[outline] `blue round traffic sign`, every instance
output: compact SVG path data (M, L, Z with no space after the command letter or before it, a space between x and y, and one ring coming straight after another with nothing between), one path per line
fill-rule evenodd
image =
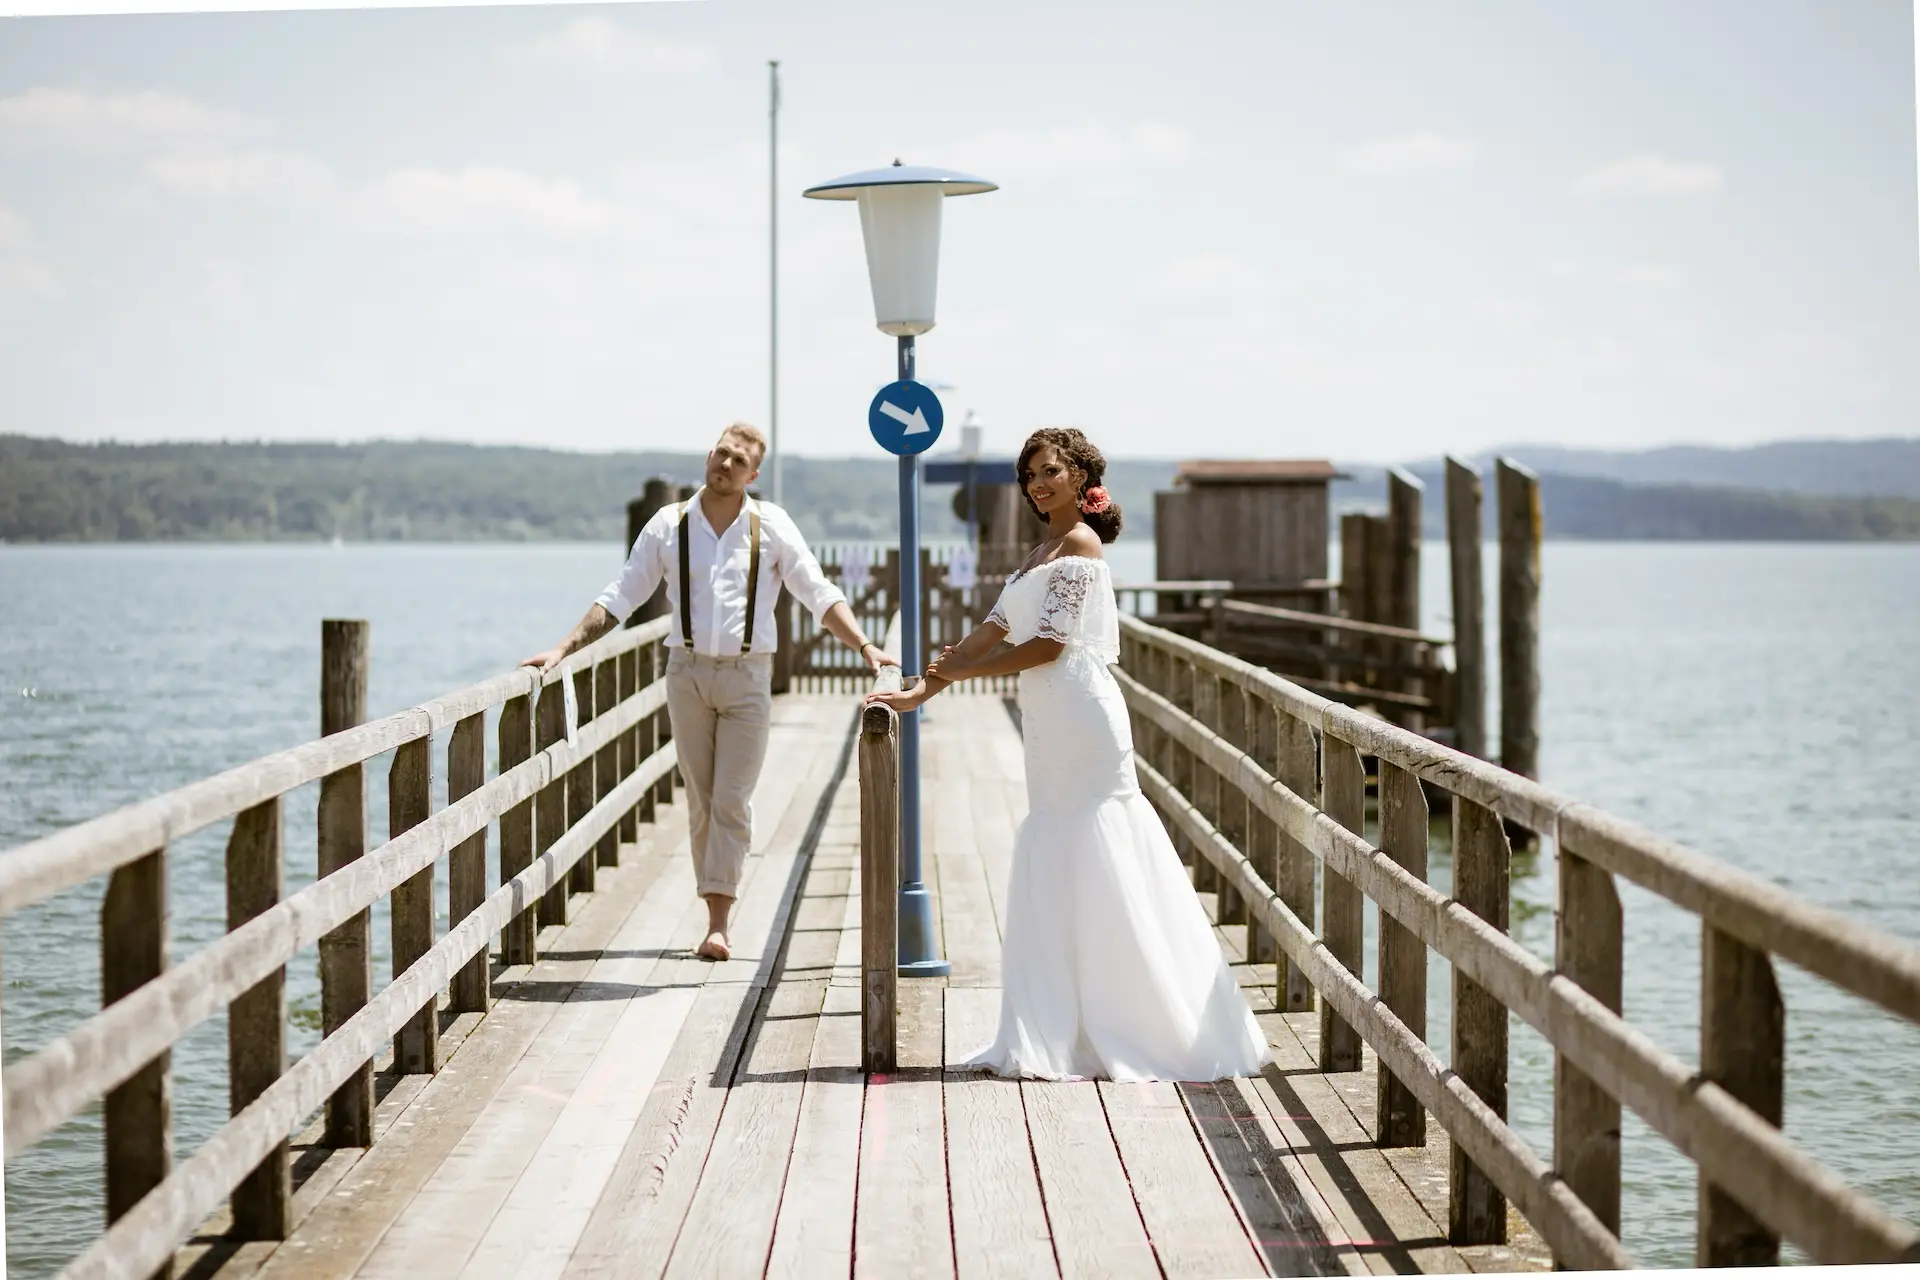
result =
M869 429L876 442L889 452L901 456L919 454L931 447L939 438L943 425L943 408L935 393L923 384L910 380L901 380L884 387L874 398L869 408Z

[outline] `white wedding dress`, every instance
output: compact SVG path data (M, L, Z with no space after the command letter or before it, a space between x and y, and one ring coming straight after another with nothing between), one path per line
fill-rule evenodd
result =
M1203 1081L1257 1073L1269 1059L1269 1047L1217 945L1204 910L1158 816L1137 785L1129 720L1122 693L1107 668L1119 657L1118 614L1106 563L1069 555L1010 578L990 619L1006 627L1010 644L1043 636L1066 645L1056 662L1021 672L1018 681L1029 810L1015 838L1003 925L1003 995L997 1037L967 1065L1026 1078Z

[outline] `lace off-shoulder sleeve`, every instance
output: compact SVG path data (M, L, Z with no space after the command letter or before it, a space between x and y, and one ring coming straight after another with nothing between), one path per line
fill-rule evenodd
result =
M1051 567L1048 582L1040 608L1036 636L1071 644L1082 639L1080 627L1081 619L1097 571L1093 561L1077 557L1067 557L1056 561Z

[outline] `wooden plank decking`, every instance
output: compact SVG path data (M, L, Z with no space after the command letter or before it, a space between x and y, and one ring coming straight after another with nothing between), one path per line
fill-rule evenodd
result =
M1454 1250L1445 1243L1447 1138L1433 1123L1426 1148L1383 1152L1369 1141L1374 1068L1331 1078L1313 1070L1316 1016L1272 1013L1272 966L1238 966L1277 1056L1263 1077L1214 1085L1019 1084L949 1069L990 1035L998 1003L999 930L1012 836L1025 805L1017 727L998 697L948 697L933 703L924 731L927 857L951 979L902 982L899 1072L868 1081L859 1070L858 798L850 751L854 702L844 695L779 698L731 961L717 966L688 957L705 921L694 894L683 812L665 807L650 842L626 848L565 926L542 931L539 963L499 972L492 1013L442 1019L446 1065L437 1077L384 1077L372 1149L320 1149L317 1129L296 1141L296 1229L284 1245L228 1243L217 1220L181 1255L177 1275L270 1277L1199 1276L1540 1269L1547 1256L1516 1216L1513 1246ZM1219 930L1229 955L1242 956L1244 929Z

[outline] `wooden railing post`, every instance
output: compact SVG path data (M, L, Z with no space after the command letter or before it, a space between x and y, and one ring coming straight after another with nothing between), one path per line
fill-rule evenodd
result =
M1427 1018L1427 956L1425 942L1383 910L1379 914L1377 942L1380 999L1414 1036L1425 1039ZM1383 759L1379 765L1380 849L1398 865L1424 882L1428 871L1428 804L1418 776ZM1426 1138L1426 1112L1410 1089L1377 1060L1376 1143L1383 1147L1424 1146Z
M1538 779L1539 724L1538 719L1539 681L1538 652L1541 569L1542 515L1538 480L1527 470L1504 458L1496 461L1500 570L1499 584L1501 711L1501 764L1510 771L1531 779Z
M898 715L886 705L870 705L862 711L858 761L860 805L861 985L862 1066L868 1074L892 1073L896 1068L898 1036L898 918L901 812ZM875 691L888 692L901 688L902 673L898 667L886 667L874 680ZM899 625L896 617L888 637L889 652L898 639Z
M1785 1015L1770 956L1703 922L1701 1057L1701 1073L1776 1128L1783 1122ZM1778 1265L1781 1240L1723 1190L1701 1178L1696 1262L1699 1267L1752 1267Z
M398 978L433 947L435 923L435 867L431 862L395 888L391 894L392 976ZM397 747L389 773L389 839L397 837L428 819L431 812L431 737L421 737ZM430 999L400 1030L394 1041L394 1067L399 1074L436 1074L439 1068L437 1000Z
M1313 726L1286 713L1276 713L1277 743L1276 779L1314 807L1322 807L1319 748ZM1308 930L1316 928L1318 860L1311 852L1285 832L1278 832L1279 878L1275 885L1283 901ZM1279 992L1280 1006L1285 1012L1308 1012L1315 1008L1315 990L1305 971L1290 959L1285 962L1284 984Z
M1620 1103L1562 1055L1556 1054L1554 1081L1554 1165L1557 1172L1607 1229L1618 1236L1620 1228ZM1611 874L1562 847L1558 848L1558 907L1556 915L1556 969L1617 1015L1622 1009L1623 942L1621 906Z
M500 842L499 871L501 884L507 884L532 865L534 844L534 802L530 799L508 808L499 819ZM532 695L520 695L503 702L497 726L499 769L504 774L532 757ZM502 962L509 966L530 965L536 962L535 908L531 907L510 919L501 934Z
M1356 886L1329 866L1324 869L1321 938L1332 958L1358 978L1363 974L1363 897ZM1366 776L1360 752L1352 745L1329 736L1325 740L1325 789L1323 811L1335 822L1359 836L1364 834ZM1361 1068L1361 1040L1354 1028L1335 1013L1329 1002L1320 1001L1319 1069L1324 1072L1355 1071Z
M1178 709L1189 716L1194 714L1194 671L1190 662L1181 655L1168 652L1163 674L1166 684L1162 694ZM1166 743L1169 757L1168 779L1182 796L1193 799L1195 795L1197 770L1190 750L1169 734ZM1205 860L1197 854L1183 835L1174 836L1174 844L1182 859L1190 867L1196 891L1206 891Z
M230 1114L236 1115L283 1075L287 1067L285 973L284 965L236 999L228 1008ZM227 927L230 932L280 903L284 887L281 801L277 798L238 814L227 845L226 872ZM283 1141L231 1193L232 1235L241 1240L284 1240L291 1228L291 1171L289 1143Z
M1184 709L1210 731L1217 733L1219 729L1218 680L1194 662L1183 662L1184 682L1190 690L1189 699ZM1220 821L1220 779L1212 767L1192 753L1183 751L1188 761L1188 784L1181 789L1200 813L1217 829ZM1204 892L1224 891L1224 881L1209 859L1196 855L1193 864L1194 880L1197 891ZM1225 905L1217 901L1216 909Z
M363 620L325 620L322 624L321 729L323 737L357 726L365 722L369 663L369 624ZM319 954L323 1035L332 1035L366 1004L371 992L371 909L361 912L320 939ZM365 766L356 764L321 778L317 818L317 873L324 878L363 856L366 850ZM371 1059L329 1098L324 1143L333 1148L367 1147L372 1144L373 1071Z
M1503 1120L1508 1116L1509 1012L1497 999L1454 967L1452 977L1451 1064L1456 1074ZM1453 804L1453 899L1504 933L1510 928L1510 846L1497 814L1483 806L1455 796ZM1456 1143L1451 1149L1449 1177L1449 1241L1457 1245L1499 1244L1507 1241L1507 1202L1486 1173L1471 1162Z
M650 737L647 756L665 746L672 738L669 714L664 704L649 719ZM647 647L647 659L650 665L651 677L643 682L664 681L667 676L668 644L658 643ZM655 804L673 804L674 790L681 775L677 764L675 769L666 771L657 783L652 800ZM642 815L648 821L654 820L654 805L649 803Z
M601 748L596 754L592 767L594 784L587 809L612 794L618 786L622 776L619 772L619 745L626 740L623 735ZM609 659L595 665L593 685L595 717L613 712L618 702L617 684L618 680L617 660ZM598 866L615 867L619 862L620 829L618 823L599 838L593 860Z
M1216 774L1217 806L1215 826L1234 848L1251 856L1250 840L1249 803L1239 788ZM1248 697L1237 683L1215 676L1217 731L1227 743L1243 751L1248 749L1247 719ZM1251 924L1247 903L1230 881L1221 876L1220 881L1217 918L1220 925L1248 925L1250 934L1257 931ZM1246 944L1249 954L1255 948L1250 935Z
M616 699L622 704L639 693L639 667L640 653L630 650L619 655L616 670ZM632 775L640 763L639 743L641 730L636 726L629 729L619 737L616 748L616 784ZM638 843L640 812L637 806L622 814L616 830L617 841L626 844Z
M1486 715L1486 662L1482 544L1482 486L1479 474L1450 455L1446 460L1446 510L1450 563L1455 665L1452 698L1456 749L1484 760L1487 754Z
M106 1216L109 1225L122 1217L170 1174L172 1161L170 1052L161 1052L104 1097ZM112 872L101 910L102 1007L111 1005L164 973L167 965L168 905L165 849L158 849ZM154 1273L158 1276L171 1276L171 1264Z
M582 820L592 807L596 794L597 760L590 757L565 772L566 828L570 829ZM593 667L582 667L571 675L581 728L597 715L595 698L597 690ZM577 859L569 870L567 884L569 893L591 893L597 886L597 855L588 855Z
M567 774L558 774L536 794L534 858L542 856L564 833L568 825L567 802ZM535 751L540 753L566 737L565 693L561 677L541 689L535 709ZM559 877L539 902L537 921L540 927L567 924L570 876Z
M1246 805L1247 841L1245 851L1263 880L1284 898L1285 886L1279 825L1260 808L1250 802ZM1244 693L1245 749L1258 765L1276 778L1280 777L1279 762L1280 712L1256 693ZM1247 953L1251 963L1276 965L1275 1001L1278 1008L1285 1010L1288 963L1259 912L1250 911Z
M454 848L449 857L449 921L451 929L483 906L487 897L486 868L487 831L484 826ZM448 747L448 801L459 801L485 784L485 713L481 712L463 718L455 725ZM484 947L455 974L450 984L449 1007L452 1013L486 1013L490 1005L490 956Z

